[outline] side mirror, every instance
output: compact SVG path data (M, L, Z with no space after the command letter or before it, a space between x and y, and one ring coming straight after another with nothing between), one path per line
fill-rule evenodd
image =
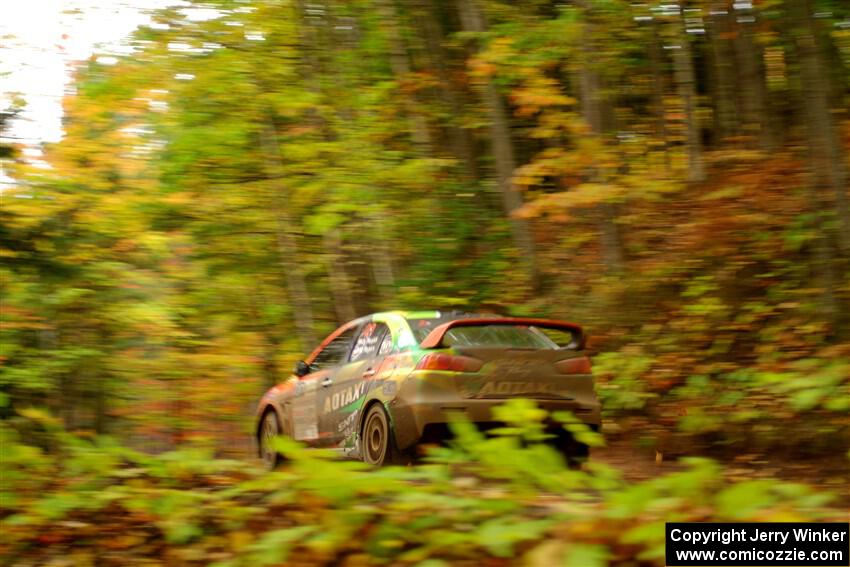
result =
M311 371L310 365L300 359L295 365L294 374L299 377L302 377L310 373Z

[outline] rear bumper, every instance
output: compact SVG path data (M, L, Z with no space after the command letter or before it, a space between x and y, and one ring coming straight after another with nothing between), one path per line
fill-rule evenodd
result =
M408 379L403 383L398 395L387 405L393 424L397 447L403 450L416 444L422 439L426 429L430 426L449 423L450 414L460 414L470 421L478 423L490 423L494 421L493 408L505 403L506 399L486 399L468 398L446 388L430 388L427 380ZM573 400L545 399L536 399L532 396L515 396L530 398L541 408L549 412L568 410L584 423L595 428L601 424L601 407L595 395L591 394Z

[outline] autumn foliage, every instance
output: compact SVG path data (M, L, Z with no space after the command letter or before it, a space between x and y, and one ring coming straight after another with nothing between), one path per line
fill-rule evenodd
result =
M569 499L551 520L539 519L544 496L505 496L519 485L483 488L449 518L437 514L442 496L462 493L443 469L371 474L295 451L297 468L266 478L240 464L207 476L206 459L179 452L153 458L97 445L75 445L81 460L58 458L33 432L27 412L46 409L71 433L91 437L103 434L150 454L199 443L214 447L216 456L250 460L255 401L338 324L376 310L437 308L552 317L580 322L588 330L608 438L665 459L708 454L728 464L770 456L784 461L847 466L850 432L850 213L848 206L848 147L850 143L850 7L836 0L691 1L637 4L620 1L364 0L313 3L212 0L159 11L127 41L134 51L113 65L93 60L80 64L65 103L64 140L45 147L47 167L34 167L9 148L0 155L18 184L0 194L1 324L0 410L15 441L13 467L20 467L24 500L6 509L4 522L25 521L4 549L10 554L33 551L42 538L95 538L83 554L95 563L124 547L168 561L237 561L292 551L292 561L340 558L357 565L361 553L408 562L506 557L580 554L584 566L630 556L657 562L655 535L638 520L731 518L719 502L740 490L765 505L746 512L751 519L805 519L821 502L803 489L770 484L724 486L712 464L632 488L610 478L610 471L563 481L594 487L593 507ZM320 496L300 468L307 465L351 476L351 493ZM522 522L508 548L491 546L501 513ZM106 493L102 502L71 495L81 471ZM197 511L197 532L167 524L176 509ZM96 510L109 510L110 530L125 535L106 541L92 525ZM31 526L62 521L72 531L40 532ZM776 512L776 493L805 502ZM556 532L582 544L540 543ZM352 537L377 547L347 549ZM421 473L426 491L411 490ZM149 488L159 495L143 506Z
M331 455L281 440L280 447L288 462L273 474L240 461L213 460L209 451L197 446L152 457L122 448L107 439L81 441L61 432L50 419L32 412L26 417L43 426L40 441L50 446L50 454L9 437L4 427L3 462L7 467L0 508L0 520L5 536L0 551L5 564L144 565L436 565L583 565L664 565L664 521L839 521L847 517L834 507L842 502L838 494L818 493L803 485L764 479L734 482L724 478L719 466L705 459L690 459L679 472L639 483L626 483L615 469L597 464L584 471L566 469L559 453L540 442L542 412L522 403L510 405L501 417L510 425L486 440L467 424L456 423L457 439L451 446L433 451L426 461L414 467L374 470L360 463L336 461ZM582 438L598 444L589 429Z

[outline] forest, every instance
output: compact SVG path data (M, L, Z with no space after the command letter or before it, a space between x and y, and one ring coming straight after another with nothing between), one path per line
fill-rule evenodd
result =
M18 144L0 144L0 159L16 183L0 192L0 533L0 558L9 565L572 565L663 565L664 521L848 521L850 465L850 4L842 0L564 0L186 0L156 12L125 41L130 53L80 62L64 100L63 139L43 147L46 165L29 163ZM605 419L601 434L582 431L596 447L583 470L568 470L539 440L540 411L520 401L505 406L506 432L488 439L459 422L456 443L434 450L421 466L376 471L280 440L290 465L265 474L251 450L257 400L338 325L370 312L398 309L441 309L566 319L585 326ZM0 131L11 129L19 107L0 108Z

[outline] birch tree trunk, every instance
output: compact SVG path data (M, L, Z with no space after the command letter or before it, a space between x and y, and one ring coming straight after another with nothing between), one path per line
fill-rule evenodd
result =
M691 47L686 28L684 13L685 7L683 3L680 9L679 43L678 48L674 50L674 58L675 76L679 94L682 101L686 122L688 161L688 181L695 182L704 180L705 176L703 161L701 137L699 122L697 116L697 101L696 84Z
M650 50L650 62L653 84L653 103L655 115L656 134L660 139L664 157L665 172L669 173L671 169L669 150L666 110L664 99L665 92L662 66L663 62L661 40L659 35L657 18L652 17L651 32L652 36Z
M766 150L772 146L767 110L765 81L762 50L753 40L751 27L755 24L746 20L738 22L738 31L735 44L740 80L740 90L742 102L743 117L748 133L752 135L759 147ZM742 16L748 18L755 16Z
M713 95L715 118L714 123L717 141L737 135L737 112L735 98L735 72L733 66L735 62L730 40L731 28L727 2L722 2L713 6L709 21L708 36L711 58L711 67L713 78Z

